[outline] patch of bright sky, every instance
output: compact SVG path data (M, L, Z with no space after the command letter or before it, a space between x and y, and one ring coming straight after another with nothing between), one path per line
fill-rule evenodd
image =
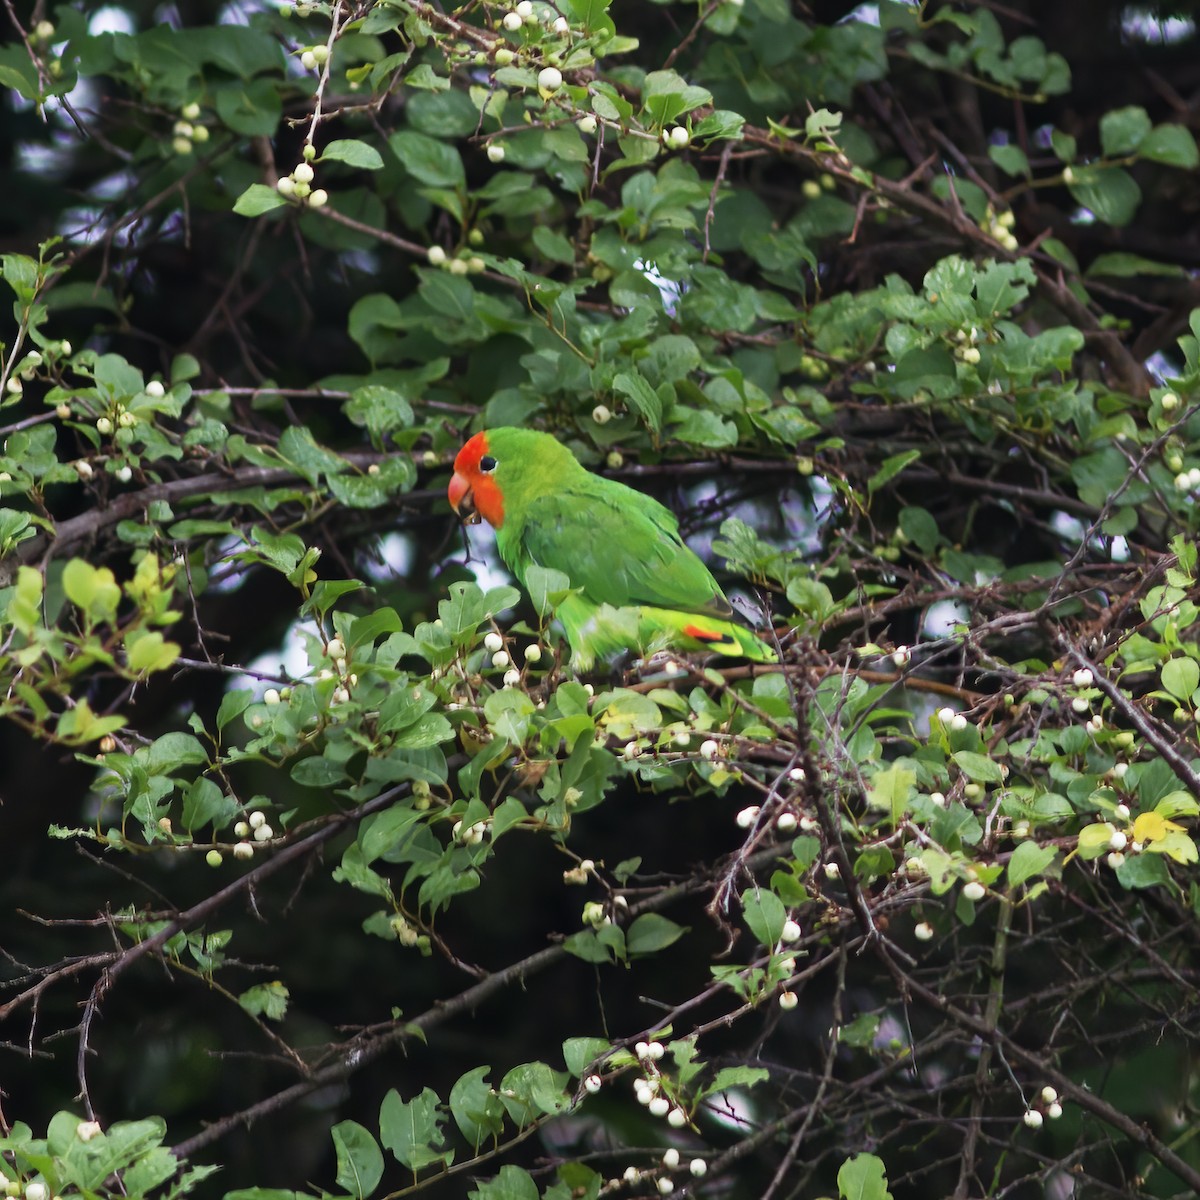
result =
M339 257L339 266L359 271L365 274L374 276L380 274L381 264L379 255L373 251L362 249L343 251Z
M634 268L641 271L646 278L657 288L661 296L664 308L668 315L675 316L679 299L684 289L684 285L676 281L671 280L662 275L656 265L638 259L634 264Z
M472 573L478 585L485 591L502 586L511 586L514 582L512 576L503 565L496 550L494 530L488 525L482 523L471 527L467 533L470 549L470 559L464 563L466 569Z
M757 1126L760 1116L748 1093L738 1089L732 1089L712 1095L705 1102L706 1113L719 1124L733 1131L744 1132Z
M94 36L104 33L120 33L131 34L136 31L136 23L132 13L126 9L113 5L106 5L96 10L91 16L88 23L88 33Z
M847 24L860 23L878 27L880 23L879 7L877 3L862 3L836 23L841 24Z
M21 142L16 149L16 167L21 173L53 180L62 179L69 172L73 159L72 148L64 144L48 144L40 142Z
M411 567L414 553L413 537L405 533L392 533L381 539L376 548L377 561L373 558L364 563L363 572L372 581L383 581L391 578L406 576Z
M87 244L95 242L103 235L103 228L101 223L102 211L98 208L75 207L64 210L59 218L57 232L74 244Z
M1176 44L1193 38L1196 33L1196 21L1189 15L1160 16L1145 6L1132 5L1125 8L1121 18L1121 30L1125 42L1138 42L1148 44Z
M293 680L302 678L312 670L308 658L304 635L313 635L316 629L311 621L293 623L288 629L280 645L260 655L247 664L248 676L232 675L228 687L229 691L242 690L249 684L258 696L280 679ZM264 675L265 679L255 679L256 675Z
M945 600L932 603L926 611L921 633L924 638L939 639L950 636L957 628L967 623L969 619L969 612L965 605L957 601Z
M1056 511L1052 516L1050 522L1051 528L1065 540L1077 544L1082 540L1087 528L1079 518L1062 511ZM1106 545L1104 538L1093 538L1091 544L1094 549L1107 553L1111 561L1124 562L1128 560L1130 553L1127 539L1121 535L1111 538L1111 543Z
M1179 375L1181 371L1180 365L1163 352L1159 351L1150 356L1145 362L1145 366L1154 376L1159 384L1164 383L1169 378Z

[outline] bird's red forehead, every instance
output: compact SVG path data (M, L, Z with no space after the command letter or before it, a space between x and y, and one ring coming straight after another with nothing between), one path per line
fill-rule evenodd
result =
M486 432L481 432L472 436L459 451L454 463L455 471L473 474L477 472L480 460L487 451L487 437Z
M480 432L470 438L459 451L454 464L455 471L451 486L451 502L455 508L459 508L459 498L469 492L475 512L498 530L504 522L504 503L502 494L493 475L482 470L480 466L481 459L489 452L486 432Z

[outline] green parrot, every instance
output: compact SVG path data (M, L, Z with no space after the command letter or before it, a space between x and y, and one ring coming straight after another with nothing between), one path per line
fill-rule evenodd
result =
M771 648L732 618L732 607L709 570L679 536L677 519L671 511L647 495L586 470L569 450L548 433L501 427L475 434L458 453L448 491L449 502L465 524L486 520L495 528L499 555L528 592L527 572L535 565L568 575L573 590L554 609L566 633L575 671L588 671L597 658L607 659L629 649L643 656L664 649L715 653L765 663L777 661Z

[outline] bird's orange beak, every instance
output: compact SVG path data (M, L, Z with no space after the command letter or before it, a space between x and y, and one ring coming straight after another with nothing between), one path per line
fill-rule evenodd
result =
M464 524L470 524L479 523L481 518L475 506L473 491L466 477L457 471L453 475L448 488L448 499L451 506Z

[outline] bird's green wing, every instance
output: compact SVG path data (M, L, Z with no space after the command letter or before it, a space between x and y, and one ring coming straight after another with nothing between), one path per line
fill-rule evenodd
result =
M530 501L516 536L501 540L501 553L518 574L529 563L563 571L591 602L619 607L643 605L724 616L731 614L730 605L709 570L679 537L674 516L656 501L622 485L595 487L590 479L585 486L574 487Z

